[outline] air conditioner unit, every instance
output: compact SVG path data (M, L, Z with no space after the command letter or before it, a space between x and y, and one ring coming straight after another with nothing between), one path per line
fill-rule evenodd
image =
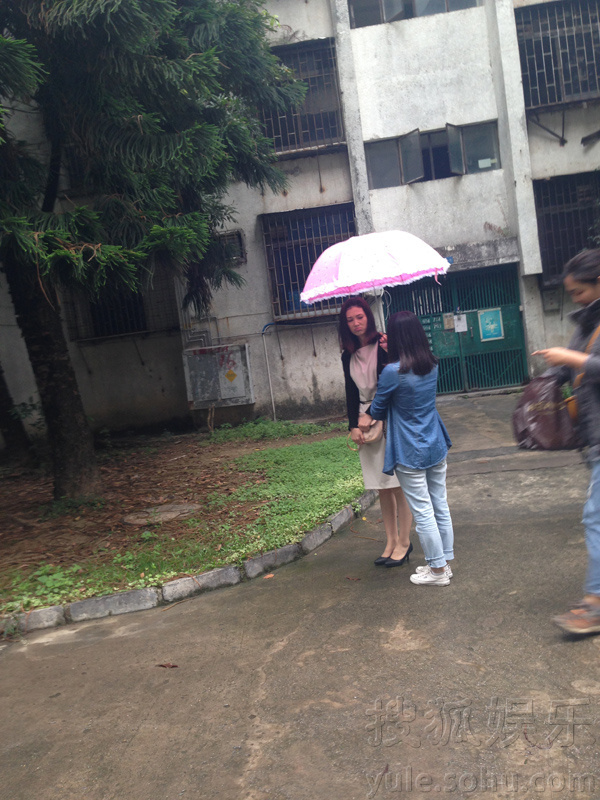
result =
M254 395L250 369L249 350L247 343L209 347L189 347L183 351L183 360L189 406L192 410L209 408L213 406L219 407L254 404Z

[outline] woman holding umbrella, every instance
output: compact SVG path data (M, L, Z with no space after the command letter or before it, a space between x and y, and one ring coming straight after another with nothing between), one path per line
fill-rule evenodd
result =
M378 377L387 362L386 338L377 332L373 314L367 302L362 297L349 297L342 306L339 321L339 334L342 347L342 362L345 379L347 409L351 439L358 447L365 488L378 490L387 542L383 554L373 562L378 566L395 567L408 562L412 546L409 539L412 517L408 504L396 476L383 474L385 447L385 437L375 442L365 443L365 433L370 428L371 419L365 415L376 393Z

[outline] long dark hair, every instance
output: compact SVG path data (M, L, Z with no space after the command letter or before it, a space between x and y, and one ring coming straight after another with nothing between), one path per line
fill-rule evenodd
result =
M379 337L376 327L374 316L368 303L364 298L357 296L352 296L345 301L342 306L339 317L339 337L342 349L350 353L356 352L361 346L360 340L350 330L347 322L346 315L348 310L353 307L361 308L365 313L367 320L367 326L366 335L368 344L375 342Z
M388 322L387 332L388 338L388 359L390 363L400 362L399 373L404 374L411 371L415 374L421 376L428 375L437 364L438 360L431 351L426 334L417 316L409 311L401 311L392 315Z
M596 284L600 275L600 248L591 250L584 250L568 261L564 268L563 277L569 276L578 282L585 283Z

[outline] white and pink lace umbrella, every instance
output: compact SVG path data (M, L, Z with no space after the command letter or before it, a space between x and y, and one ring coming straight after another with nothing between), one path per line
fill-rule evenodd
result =
M423 241L410 233L399 231L387 231L356 236L327 248L319 257L313 266L300 297L302 302L309 304L330 298L346 296L369 291L376 288L407 284L427 276L437 276L447 271L449 262Z

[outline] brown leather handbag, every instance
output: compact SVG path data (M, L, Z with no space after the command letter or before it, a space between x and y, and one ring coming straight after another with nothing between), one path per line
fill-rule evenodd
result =
M567 450L580 448L582 444L567 411L562 395L562 390L552 375L536 377L526 386L513 414L512 421L515 440L520 448L531 450Z

